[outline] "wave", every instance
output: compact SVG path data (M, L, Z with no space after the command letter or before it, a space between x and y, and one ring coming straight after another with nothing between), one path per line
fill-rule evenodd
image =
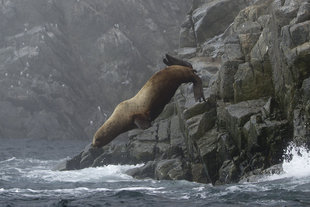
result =
M154 193L159 191L165 189L164 187L153 187L141 186L137 186L135 187L128 187L115 189L113 188L90 188L86 187L66 188L62 189L40 190L28 188L27 189L19 188L14 188L8 189L0 188L0 193L20 193L24 195L36 195L36 197L39 195L65 195L63 194L70 195L82 195L86 193L88 194L100 192L114 192L119 193L117 192L136 191L144 191Z
M0 162L0 170L1 180L10 182L11 179L13 181L14 177L18 177L22 178L26 181L29 181L37 183L45 183L62 182L77 183L75 182L84 183L112 182L129 181L134 179L125 173L128 170L142 165L108 165L103 167L89 168L79 170L69 171L56 171L52 170L55 165L61 161L57 160L43 160L30 158L20 159L22 158L11 157L11 158L4 160ZM60 160L62 161L67 159L67 158Z
M125 173L128 170L142 165L108 165L103 167L89 168L79 170L69 171L54 171L50 169L45 169L33 170L23 176L33 179L42 179L46 182L81 182L79 183L88 182L92 183L105 182L116 182L133 180L133 178Z
M291 143L290 143L285 152L283 156L284 158L282 165L283 171L279 174L274 174L267 176L261 180L269 181L287 178L296 178L298 179L310 177L310 153L309 148L308 150L306 146L296 146L295 144Z
M6 160L0 161L0 165L2 163L5 163L16 160L16 157L12 157Z

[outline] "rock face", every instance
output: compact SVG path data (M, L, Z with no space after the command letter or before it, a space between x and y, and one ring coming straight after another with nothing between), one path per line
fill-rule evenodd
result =
M194 103L191 86L186 85L180 87L173 99L149 129L143 131L135 130L130 132L127 144L112 144L96 151L90 147L72 159L62 164L58 169L65 170L115 163L147 163L142 167L131 170L127 173L137 178L170 179L184 179L198 182L218 184L237 182L241 180L251 180L251 176L256 175L268 168L281 162L283 150L289 141L293 140L298 143L309 143L310 76L309 71L310 41L309 37L310 11L310 1L288 0L268 0L250 1L220 0L195 0L181 28L179 56L189 60L202 77L207 102Z
M12 0L5 0L0 2L0 133L0 137L11 138L73 139L90 139L95 130L102 124L115 105L121 101L133 95L144 83L153 72L161 67L161 57L164 53L177 47L179 26L183 20L190 3L184 0L177 0L166 2L143 1L137 0L130 1L124 0L116 1L70 0L66 1L58 0L43 1L39 0L28 1Z

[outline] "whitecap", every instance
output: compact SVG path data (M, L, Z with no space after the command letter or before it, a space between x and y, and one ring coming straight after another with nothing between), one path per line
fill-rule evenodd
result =
M122 190L131 191L140 191L138 190L142 191L140 190L153 191L153 192L156 191L166 189L163 187L154 188L152 187L142 187L138 186L136 187L131 187L121 188L117 190L120 191L124 191Z
M191 197L187 194L185 195L180 197L180 199L189 200L190 198Z
M246 184L242 184L230 186L224 189L226 190L226 191L230 193L241 192L259 192L271 190L268 187L264 186L260 186L255 184L249 183L244 183Z
M128 170L137 167L137 165L106 165L108 166L92 168L87 168L79 170L67 171L53 171L49 169L41 169L33 170L23 175L24 176L31 179L38 180L42 179L46 182L89 182L93 183L104 182L116 182L133 180L133 178L125 173Z
M285 151L284 155L284 159L285 158L282 164L283 171L279 174L275 174L269 175L258 181L270 181L287 178L305 178L310 176L310 153L308 149L304 146L300 146L298 147L292 143L287 147L286 153ZM290 157L290 159L287 158Z
M6 160L0 161L0 163L4 163L9 162L17 159L15 158L17 157L12 157Z
M199 192L205 190L205 187L201 186L203 187L196 187L192 189Z

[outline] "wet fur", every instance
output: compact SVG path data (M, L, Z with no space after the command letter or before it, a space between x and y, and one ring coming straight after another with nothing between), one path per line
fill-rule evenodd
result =
M119 104L106 122L98 129L93 138L93 146L97 147L101 147L107 144L120 134L129 130L136 128L140 128L145 129L151 126L151 122L161 113L165 106L170 101L178 87L183 83L193 82L194 86L194 94L196 101L204 100L201 80L197 75L189 63L184 65L174 65L174 59L166 60L169 66L153 75L133 98L124 101ZM182 64L182 62L177 62L178 64Z

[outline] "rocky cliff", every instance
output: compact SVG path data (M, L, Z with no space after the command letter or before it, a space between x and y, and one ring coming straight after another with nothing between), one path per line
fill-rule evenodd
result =
M116 1L110 0L101 1L85 0L24 0L2 0L0 4L0 137L9 138L73 139L90 139L97 128L101 125L117 103L133 95L144 83L153 72L161 67L161 58L166 51L170 51L177 47L179 28L185 16L190 3L185 0L174 0L167 2L157 2L150 0L120 0Z
M128 133L129 141L122 144L112 144L101 149L95 150L89 146L77 156L61 165L58 169L78 169L91 166L98 166L113 163L147 163L127 173L137 178L170 179L184 179L192 181L217 184L236 182L240 180L247 180L248 176L261 173L265 169L281 162L283 152L289 141L309 144L310 64L310 2L298 0L259 0L255 1L237 0L194 0L184 23L181 28L178 55L189 60L202 77L207 103L194 103L191 86L185 85L179 89L173 99L150 129L144 130L135 130Z

